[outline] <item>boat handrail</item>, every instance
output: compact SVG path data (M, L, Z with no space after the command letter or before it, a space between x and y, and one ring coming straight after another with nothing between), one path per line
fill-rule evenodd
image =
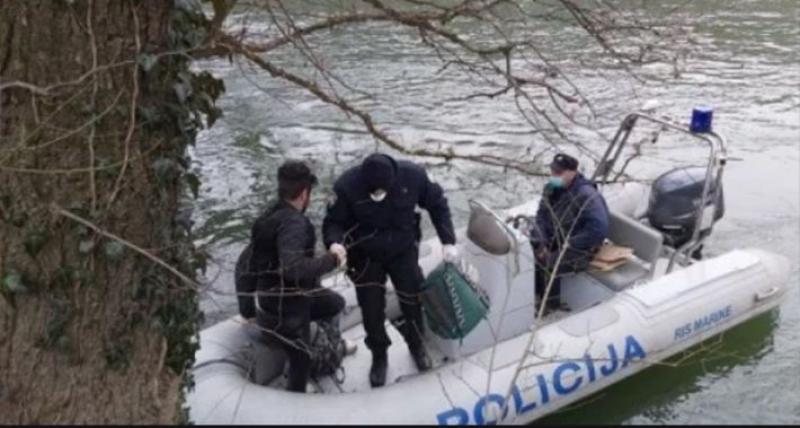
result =
M670 273L679 257L689 261L688 254L701 245L705 237L700 236L704 212L711 189L721 184L722 173L727 157L727 143L724 136L713 132L703 133L693 132L686 127L640 112L634 112L626 116L611 141L592 176L592 181L602 185L613 183L619 176L615 177L609 182L608 177L619 157L635 125L640 119L659 124L663 127L689 135L708 144L709 154L703 191L695 215L695 227L691 238L671 255L666 273ZM716 186L711 186L712 179Z

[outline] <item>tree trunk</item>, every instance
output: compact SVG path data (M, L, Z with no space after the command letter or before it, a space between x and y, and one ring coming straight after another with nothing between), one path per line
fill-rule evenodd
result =
M209 76L188 73L188 59L173 52L186 48L201 34L197 16L176 7L171 1L103 0L3 0L0 9L0 423L173 423L181 421L181 384L195 349L192 340L199 316L194 288L151 260L158 257L193 279L193 254L188 229L175 220L186 174L185 150L199 125L197 111L207 111L222 87ZM107 233L123 238L127 243L108 237Z

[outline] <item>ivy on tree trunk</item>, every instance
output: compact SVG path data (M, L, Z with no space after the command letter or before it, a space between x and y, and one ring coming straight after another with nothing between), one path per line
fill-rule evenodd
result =
M182 407L182 387L191 383L187 370L193 360L200 317L195 286L152 260L156 257L191 280L202 262L191 243L191 230L177 215L183 199L196 192L200 181L190 173L186 147L194 143L197 130L211 125L220 113L213 103L224 90L222 83L207 73L192 73L187 52L206 39L204 18L193 2L114 0L41 1L9 0L0 9L0 423L172 423L186 421Z

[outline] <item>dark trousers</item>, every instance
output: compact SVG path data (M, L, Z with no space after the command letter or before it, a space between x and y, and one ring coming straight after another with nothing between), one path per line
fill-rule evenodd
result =
M372 258L359 254L354 254L350 257L348 275L356 287L357 300L361 309L366 336L365 343L373 353L384 353L391 343L385 328L386 284L387 274L391 279L398 297L404 319L403 328L400 329L410 349L416 349L422 345L422 312L419 293L424 277L418 262L418 247L414 245L396 256L386 259L379 257Z
M546 304L548 307L553 308L560 306L561 288L561 276L570 273L580 272L586 270L596 250L581 251L568 249L556 267L560 250L557 246L550 252L549 256L545 259L536 258L535 279L535 292L537 301L541 302L549 282L552 276L552 285L549 292Z
M557 307L560 305L561 287L561 280L560 276L566 273L575 272L561 267L554 272L551 265L550 267L544 264L537 264L535 272L535 293L538 302L541 302L550 280L551 276L556 275L552 280L552 285L549 292L547 302L547 307Z
M310 328L310 321L333 323L340 312L344 309L345 301L343 297L337 293L325 288L319 288L310 292L308 296L308 312L306 316L300 313L296 328L292 326L293 322L289 320L278 320L277 326L268 328L272 329L282 336L282 339L275 338L271 332L265 332L268 341L283 348L288 356L289 365L287 390L297 392L305 392L311 369ZM268 325L275 325L275 321L267 321ZM259 316L266 313L259 311ZM275 317L270 314L266 317Z

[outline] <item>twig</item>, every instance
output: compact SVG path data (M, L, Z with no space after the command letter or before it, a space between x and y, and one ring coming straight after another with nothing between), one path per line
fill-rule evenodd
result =
M133 64L132 76L133 91L131 97L130 114L128 130L124 142L124 158L121 170L115 182L113 190L108 198L107 209L110 209L121 187L122 180L126 171L129 162L130 152L130 146L136 123L136 114L139 91L139 83L138 64ZM139 31L139 21L136 6L131 9L134 22L134 35L136 50L136 56L138 56L141 50L141 43Z
M348 102L340 98L335 98L324 91L314 82L310 81L276 66L250 51L244 46L229 39L224 45L233 52L239 53L275 77L284 79L307 90L324 102L334 105L344 112L350 113L359 118L367 129L376 139L399 152L414 156L443 158L449 160L454 159L470 161L476 163L513 169L530 176L544 176L545 174L532 171L526 162L517 159L509 159L493 155L463 155L450 151L429 150L419 148L415 149L409 148L391 138L384 132L378 129L371 116L367 113L354 107Z
M91 208L93 213L96 209L97 203L97 194L95 170L95 156L94 141L96 129L96 121L92 121L88 139L89 154L90 158L89 169L91 200ZM86 24L89 37L92 56L92 69L97 68L98 59L97 46L93 26L93 18L94 4L93 0L89 0L87 10ZM91 97L90 108L93 115L95 114L97 93L99 89L99 83L96 77L93 82Z
M191 279L159 258L151 254L147 251L136 245L114 234L104 230L93 223L75 214L68 211L53 203L51 206L52 210L57 214L70 219L83 225L91 229L101 235L116 241L136 252L144 256L159 265L163 267L176 276L188 284L197 287L203 286Z
M0 166L0 171L4 171L43 175L58 175L62 174L66 175L73 174L80 174L88 172L91 168L97 171L112 169L122 165L122 161L111 164L90 168L57 169L57 168L48 169L28 168L23 168L1 165ZM138 156L139 159L151 153L160 147L162 143L159 143L154 145L154 146Z

